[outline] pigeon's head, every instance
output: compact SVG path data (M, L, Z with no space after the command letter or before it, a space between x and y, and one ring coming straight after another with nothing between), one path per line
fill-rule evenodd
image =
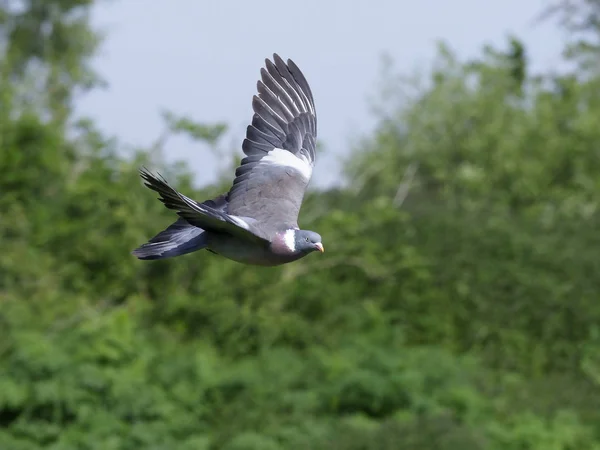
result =
M307 253L317 250L322 253L324 252L324 249L321 236L317 233L312 231L306 230L294 230L295 251Z
M276 234L272 244L272 249L276 252L282 254L307 254L316 250L324 252L321 236L317 233L306 230L289 229Z

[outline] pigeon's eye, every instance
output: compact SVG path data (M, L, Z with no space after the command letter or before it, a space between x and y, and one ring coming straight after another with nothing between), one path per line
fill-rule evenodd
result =
M309 241L309 238L307 237L306 236L305 240L308 244Z

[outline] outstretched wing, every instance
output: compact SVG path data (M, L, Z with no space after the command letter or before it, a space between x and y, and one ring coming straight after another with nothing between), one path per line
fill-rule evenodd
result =
M275 53L272 61L266 59L266 67L261 69L261 78L258 82L258 96L254 96L252 104L254 115L243 142L243 150L246 155L237 169L233 185L227 196L228 205L227 211L232 214L256 219L262 229L270 233L285 228L297 227L298 216L306 188L311 178L315 159L317 120L312 92L301 70L289 58L287 64Z
M270 242L259 229L253 226L253 219L248 219L225 213L221 207L223 202L220 198L202 203L199 203L180 193L169 185L162 177L154 175L144 168L139 171L147 187L159 193L161 202L168 208L176 211L178 215L189 223L204 230L219 233L227 233L231 235L261 244L266 245Z

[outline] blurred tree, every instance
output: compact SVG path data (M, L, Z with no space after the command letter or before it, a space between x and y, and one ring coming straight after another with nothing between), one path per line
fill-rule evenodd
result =
M18 1L3 2L0 6L0 45L3 63L3 84L10 80L17 88L18 109L35 109L59 124L64 122L68 117L72 106L72 101L77 92L88 90L99 83L99 79L91 66L91 59L100 41L99 35L91 30L89 22L92 0L61 0L31 1L22 0Z
M581 71L597 73L600 68L598 61L598 54L600 50L600 0L557 0L545 9L540 16L539 20L546 20L555 19L562 28L567 32L568 42L564 53L567 59L576 62Z

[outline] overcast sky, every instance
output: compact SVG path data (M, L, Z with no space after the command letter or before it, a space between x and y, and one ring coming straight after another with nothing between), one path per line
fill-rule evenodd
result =
M319 116L319 138L326 147L326 154L318 161L313 183L324 186L335 182L338 172L337 155L344 155L356 134L368 132L374 123L367 99L376 91L382 53L390 54L397 68L410 72L431 62L437 39L444 39L461 57L476 56L485 43L504 45L508 34L513 33L525 41L535 69L551 68L559 62L562 34L549 24L534 25L534 19L548 2L540 0L423 0L419 1L393 0L304 0L298 3L278 0L231 1L171 0L113 0L95 8L94 24L108 33L96 62L96 67L109 85L108 89L91 93L78 104L80 112L95 118L102 130L118 137L127 145L149 145L161 131L160 109L166 108L207 123L224 122L230 125L230 133L223 143L241 145L244 131L252 115L251 100L264 59L276 52L285 58L292 58L302 69L312 87ZM217 162L204 148L180 138L167 145L168 160L186 160L197 175L198 185L215 181Z

